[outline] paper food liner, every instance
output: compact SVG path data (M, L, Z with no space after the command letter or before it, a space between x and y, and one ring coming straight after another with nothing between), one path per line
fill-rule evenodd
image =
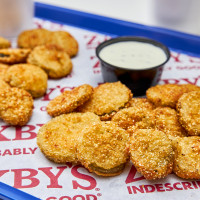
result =
M79 52L77 56L72 58L73 66L73 72L68 76L58 80L48 80L48 90L44 97L34 100L34 109L32 117L28 124L22 127L16 127L6 124L0 120L0 158L1 162L0 169L0 181L24 191L44 200L98 200L139 199L148 200L157 198L162 200L167 199L199 199L200 193L200 180L186 180L179 178L173 174L168 175L165 179L154 181L146 181L143 176L137 172L130 161L121 175L114 177L101 177L89 172L81 165L63 164L62 165L51 162L42 154L36 143L36 139L37 133L40 127L52 118L46 113L46 107L50 100L51 100L65 90L69 90L75 87L86 83L95 87L104 82L103 80L99 63L95 53L95 49L98 44L109 38L109 36L69 26L53 23L49 21L38 19L34 19L35 27L42 27L51 30L65 30L71 33L77 40L79 44ZM170 60L165 67L159 84L171 83L184 84L190 83L191 84L200 85L200 58L177 52L172 50L172 55Z

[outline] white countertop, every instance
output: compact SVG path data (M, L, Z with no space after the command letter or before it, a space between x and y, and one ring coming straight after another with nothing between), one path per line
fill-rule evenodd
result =
M109 17L142 24L153 26L162 27L183 32L200 36L200 0L122 0L98 0L100 1L91 0L34 0L37 2L54 5L67 8L81 11ZM155 7L155 3L156 1L160 3L166 4L163 9L162 7ZM164 15L165 18L172 18L169 20L162 20L160 15ZM180 19L175 20L181 15ZM185 4L182 3L185 2Z

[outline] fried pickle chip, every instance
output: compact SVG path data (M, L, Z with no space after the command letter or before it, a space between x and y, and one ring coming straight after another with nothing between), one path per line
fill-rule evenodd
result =
M186 93L182 95L177 104L177 109L179 117L179 120L182 125L186 130L188 133L188 135L200 135L200 95L200 91L191 91L193 92Z
M45 29L31 29L33 30L28 30L24 31L19 35L17 40L17 44L19 48L28 48L32 49L37 46L41 45L45 45L49 39L50 31Z
M3 64L0 63L0 79L3 80L4 80L5 75L7 70L9 67L9 65Z
M174 142L172 142L175 153L175 157L173 169L173 172L178 176L185 179L200 179L200 137L198 136L193 136L189 137L178 137L172 140Z
M49 159L57 163L59 163L74 162L74 163L78 162L77 155L77 145L81 139L82 135L81 131L84 127L94 123L95 122L100 122L100 120L98 116L93 113L74 113L64 114L54 118L40 128L38 133L37 136L37 143L40 149L45 156Z
M2 37L0 37L0 49L8 48L12 46L11 45L10 41Z
M34 30L30 30L22 32L18 37L18 46L22 48L30 48L32 49L37 46L41 45L50 44L55 45L61 48L68 53L70 57L75 56L78 52L78 43L74 37L69 33L65 31L51 31L44 29L32 29Z
M134 132L130 139L130 145L129 149L130 153L130 158L139 173L140 172L146 179L151 180L163 178L165 177L172 172L173 163L174 159L174 154L172 146L172 142L168 138L164 132L152 129L139 129Z
M5 89L1 90L0 95L0 118L4 120L5 122L10 124L13 125L17 125L22 126L26 124L29 120L32 114L33 106L33 101L32 97L29 93L22 89L16 88L7 88L9 89Z
M80 106L90 98L93 92L93 87L87 84L85 84L78 87L77 87L70 91L65 91L60 95L51 100L47 106L47 110L48 114L54 117L59 115L68 113L73 111L79 106Z
M48 75L48 77L53 78L59 78L67 76L71 71L72 69L72 63L70 58L68 54L55 46L56 45L44 45L42 46L38 46L33 49L33 50L29 55L27 62L31 64L36 65L42 68Z
M51 40L50 39L49 44L53 44L56 45L61 48L68 53L70 57L72 57L76 55L77 55L78 51L78 43L74 37L69 33L65 31L56 31L51 33L51 38L50 36Z
M6 83L6 82L1 79L0 80L0 91L4 89L7 89L11 87Z
M176 104L178 100L182 95L183 94L192 91L196 91L196 90L200 91L200 87L189 84L178 85L174 84L167 84L163 85L157 85L148 89L146 92L147 99L148 99L156 106L165 106L173 108L176 108Z
M101 120L108 120L118 111L122 108L126 107L131 99L133 94L131 92L127 87L120 82L118 81L119 82L109 83L105 83L100 85L94 89L94 92L91 98L84 104L80 107L79 106L78 111L83 112L93 112L98 115L100 116Z
M185 130L184 130L179 122L178 117L176 110L173 109L169 107L159 107L155 109L150 116L152 122L150 123L154 125L153 128L165 132L167 135L184 137L186 134Z
M129 139L128 133L123 129L119 127L113 122L98 122L100 123L95 123L85 128L82 132L83 136L81 142L77 146L77 154L78 158L82 165L86 167L90 172L93 172L99 175L106 176L114 176L120 174L123 170L128 159L129 159L127 147L127 143Z
M5 76L4 80L12 87L16 87L24 89L30 93L34 98L40 97L44 95L46 91L47 87L47 75L41 68L34 65L28 64L17 64L10 67L9 68L6 73Z
M10 49L0 49L0 63L9 64L13 64L22 63L26 62L26 60L30 52L30 49L14 49L8 48Z
M142 121L143 119L144 118L149 116L153 109L153 105L146 99L140 98L133 98L130 103L130 107L119 110L112 118L111 121L117 122L119 126L125 129L127 129L131 126L136 125L136 123Z

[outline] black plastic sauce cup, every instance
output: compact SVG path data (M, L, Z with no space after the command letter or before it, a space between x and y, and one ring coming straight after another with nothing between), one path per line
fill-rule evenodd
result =
M145 95L148 88L157 84L161 76L163 69L164 64L169 60L170 56L170 52L168 48L164 45L161 43L151 39L140 37L124 36L126 37L119 37L108 40L100 44L96 49L96 54L100 61L103 78L105 82L113 82L120 81L132 90L134 96L143 96ZM99 56L100 51L105 47L115 43L122 42L124 41L132 41L150 44L160 48L166 55L166 60L162 63L156 66L154 66L149 68L141 69L136 69L124 68L113 65L106 62Z

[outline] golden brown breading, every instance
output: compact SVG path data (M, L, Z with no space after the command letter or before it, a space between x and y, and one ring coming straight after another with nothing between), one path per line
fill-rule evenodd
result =
M28 48L32 49L37 46L41 45L45 45L49 39L49 37L50 31L49 31L45 29L33 29L31 30L27 30L21 33L18 37L17 43L19 48Z
M33 106L33 101L32 97L29 93L22 89L16 88L7 88L9 89L5 89L1 90L0 95L0 118L1 118L6 122L12 125L17 125L22 126L26 124L29 120L32 114Z
M4 89L7 89L11 87L6 83L6 82L1 79L0 80L0 91Z
M165 106L173 108L176 108L176 104L178 100L182 95L183 94L192 91L200 91L200 87L195 85L187 84L180 85L172 84L166 84L164 85L157 85L148 89L146 92L147 99L152 102L155 106Z
M1 37L0 38L0 49L8 48L12 46L11 45L10 41L5 38Z
M0 79L3 80L4 80L5 75L7 70L9 67L9 65L3 64L0 63Z
M187 130L189 136L190 135L200 135L200 95L200 91L191 91L193 92L186 93L182 95L177 104L177 109L179 117L179 120L183 127Z
M172 84L166 84L164 85L157 85L148 89L146 92L147 99L152 102L155 106L167 106L173 108L177 107L176 106L176 104L181 95L184 93L184 89L180 85Z
M40 149L45 156L49 159L57 163L76 162L78 162L77 155L77 145L80 140L81 140L82 136L81 130L86 126L87 126L94 123L95 122L100 122L100 120L98 116L93 113L76 113L64 114L54 118L40 128L38 133L37 136L37 143Z
M109 83L105 83L100 85L94 89L94 92L91 98L82 106L77 109L81 112L93 112L98 115L100 116L101 120L108 120L118 111L122 108L126 107L129 103L129 102L132 98L132 94L130 90L124 85L121 82L117 81L119 82Z
M157 107L157 108L153 110L140 121L135 124L135 127L130 127L128 130L128 131L131 135L135 130L136 129L156 129L164 132L168 137L171 136L178 136L182 137L186 136L186 132L185 131L179 122L178 117L176 110L173 109L169 107Z
M128 153L127 147L127 143L129 139L128 133L123 129L119 127L113 122L98 122L100 123L95 123L85 128L82 132L83 136L81 141L77 147L77 154L78 158L82 165L86 167L90 172L94 172L99 175L106 176L114 176L119 174L123 171L125 164L129 158Z
M136 125L136 123L143 120L143 118L148 117L153 109L153 106L147 99L143 98L132 98L131 102L130 100L130 106L132 107L122 109L117 112L112 118L111 121L117 122L119 126L125 129L127 129L131 126Z
M59 78L67 76L71 71L72 69L72 64L71 60L69 56L66 52L61 50L54 45L42 45L44 46L39 46L35 47L31 53L30 53L28 58L27 61L28 63L36 65L40 67L47 73L50 78Z
M130 158L136 168L146 179L151 180L167 177L166 176L171 173L173 165L174 158L174 154L172 146L171 140L168 139L164 132L152 129L139 129L141 130L136 130L130 140Z
M22 48L30 48L32 49L37 46L41 45L50 44L55 45L61 48L68 53L70 57L71 57L75 56L78 52L78 43L74 37L69 33L65 31L51 31L44 29L35 29L31 30L25 31L20 34L18 38L18 46Z
M148 110L150 110L154 109L154 105L146 98L132 98L130 102L130 105L128 106L132 107L136 107Z
M88 100L91 96L93 92L93 87L87 84L85 84L78 87L77 87L70 91L65 91L60 95L51 100L47 106L47 110L48 114L54 117L59 115L68 113L73 111L79 106L80 106Z
M41 68L34 65L28 64L18 64L11 66L7 71L4 79L11 87L15 87L22 88L29 92L34 98L40 97L44 95L46 91L47 87L47 75Z
M151 116L150 117L153 122L155 130L156 129L164 132L168 135L175 136L179 136L183 137L187 135L186 134L185 130L184 130L179 122L177 113L174 109L167 107L158 107L153 111Z
M26 60L30 52L30 49L14 49L8 48L10 49L0 49L0 63L9 64L13 64L22 63L26 62Z
M49 43L51 44L58 45L56 46L60 47L69 54L70 57L76 56L78 52L78 43L74 37L69 33L65 31L54 31L56 32L52 32L51 35Z
M176 175L182 178L187 179L200 179L200 137L198 136L193 136L189 137L178 137L172 140L174 142L172 142L175 153L175 158L173 170Z

